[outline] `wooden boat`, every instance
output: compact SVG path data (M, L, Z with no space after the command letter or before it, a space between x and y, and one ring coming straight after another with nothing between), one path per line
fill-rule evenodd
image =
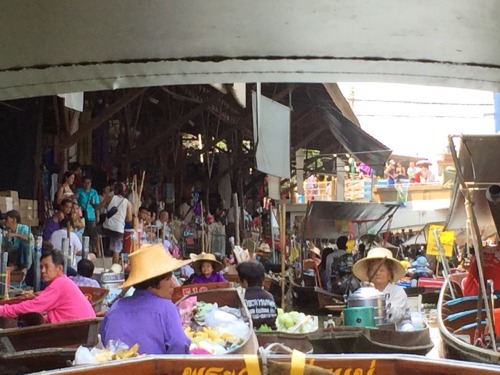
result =
M304 286L297 284L297 281L290 280L292 291L292 303L293 309L308 314L317 315L321 315L328 312L327 306L338 305L343 305L343 297L328 292L316 286Z
M81 286L79 287L83 294L87 297L89 301L92 305L95 312L97 313L101 312L104 300L108 294L109 290L105 288L101 288L85 286Z
M437 323L442 338L444 351L446 358L477 362L499 364L500 362L500 353L474 345L474 341L477 327L477 296L463 297L458 279L465 276L453 274L444 284L439 297ZM486 313L483 308L482 315L482 320L479 334L483 335L486 325ZM495 307L500 307L500 302L497 298L495 301ZM454 295L454 299L450 290L453 287Z
M183 285L175 288L173 293L172 300L175 304L184 297L193 294L210 290L217 289L225 289L230 287L230 282L214 282L212 283L204 283Z
M92 347L98 343L98 335L101 318L88 319L50 324L44 324L22 328L0 330L0 374L21 374L54 369L67 366L67 362L74 359L77 348L81 345Z
M196 297L198 302L216 303L220 306L226 306L239 309L240 310L243 321L247 323L249 327L249 334L239 346L239 347L232 351L228 351L228 353L240 353L244 354L256 352L257 348L257 341L253 331L253 325L251 317L243 298L240 294L237 289L233 288L215 288L217 289L203 290L185 295L175 303L179 305L188 298ZM196 285L210 285L208 284L193 284Z
M81 375L117 375L130 374L153 375L201 375L205 374L218 375L230 374L239 375L259 375L263 373L263 363L254 356L233 355L229 356L186 356L166 355L164 356L151 356L111 362L97 365L72 367L58 370L56 374ZM447 360L437 360L407 355L396 356L392 355L356 355L325 356L307 355L305 359L305 367L310 375L322 374L355 375L397 375L401 374L410 375L455 375L459 373L477 373L478 369L476 365L464 362ZM266 364L268 375L291 374L291 356L270 355ZM481 375L487 375L500 374L500 367L491 365L482 365L480 371ZM255 359L255 364L250 360Z
M255 331L259 346L264 347L264 348L268 345L275 343L279 343L285 345L286 347L300 351L304 353L313 354L313 347L309 340L309 333L300 333L274 332L265 332ZM287 354L278 349L275 353L278 354Z
M20 328L15 328L0 330L0 355L7 353L46 348L52 348L77 347L81 345L89 346L93 346L97 344L98 340L99 325L102 319L100 318L94 318L49 324L44 324Z
M42 349L30 350L11 353L5 353L0 356L0 374L5 375L17 375L44 371L45 375L48 371L63 368L67 368L70 362L74 360L77 348L46 348Z
M399 353L406 354L425 355L434 347L430 336L429 327L415 331L396 331L393 324L386 327L369 328L367 327L350 327L342 326L316 332L309 335L309 340L313 347L314 354L368 353Z
M276 305L277 306L281 306L282 302L282 291L279 279L274 276L265 275L264 284L263 282L264 289L273 295ZM287 277L286 276L285 295L290 285Z

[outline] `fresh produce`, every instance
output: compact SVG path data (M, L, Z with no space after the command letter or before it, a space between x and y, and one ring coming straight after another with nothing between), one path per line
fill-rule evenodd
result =
M278 314L276 322L277 331L280 331L294 333L303 333L312 332L317 329L317 320L307 316L303 313L295 311L293 311L286 313L280 308L276 310Z

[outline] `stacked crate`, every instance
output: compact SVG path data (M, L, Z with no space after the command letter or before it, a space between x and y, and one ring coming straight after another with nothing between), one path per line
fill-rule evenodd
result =
M4 213L9 212L7 211L15 210L19 212L21 217L21 223L34 227L39 226L38 211L38 203L36 200L26 199L19 199L18 191L0 191L0 210Z

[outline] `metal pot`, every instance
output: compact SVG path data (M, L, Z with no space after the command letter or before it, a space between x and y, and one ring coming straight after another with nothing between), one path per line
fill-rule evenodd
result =
M348 307L361 307L370 306L374 308L373 316L374 314L375 323L377 326L386 323L386 294L379 291L375 288L371 287L362 287L349 295L347 302Z

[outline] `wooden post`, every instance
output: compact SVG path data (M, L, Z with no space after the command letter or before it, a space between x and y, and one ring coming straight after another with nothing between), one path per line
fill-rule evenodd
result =
M281 307L284 311L286 305L285 298L286 275L285 274L285 264L286 242L286 203L282 199L280 206L280 237L281 259L281 267L282 281L281 279L282 285L281 284L282 299Z
M201 252L205 252L205 241L204 218L204 212L203 203L200 199L201 222Z
M238 197L236 193L234 193L233 196L233 207L234 211L235 227L235 245L239 246L240 244L240 234L239 230L240 216L240 212L238 202Z

